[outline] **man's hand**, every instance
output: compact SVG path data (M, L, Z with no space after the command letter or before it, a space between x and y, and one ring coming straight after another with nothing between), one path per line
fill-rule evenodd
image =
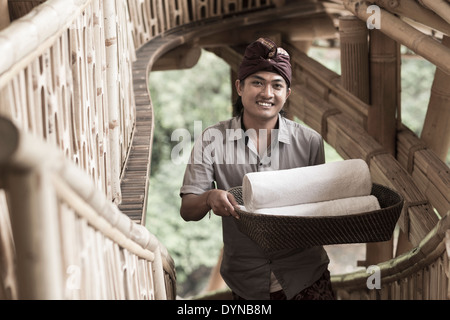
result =
M215 215L222 216L232 216L238 219L240 218L234 207L239 205L232 194L228 192L223 190L214 189L209 191L206 199L206 203L213 211Z
M201 220L211 209L217 216L233 216L239 220L239 216L234 208L238 204L233 195L223 190L213 189L199 195L195 194L187 194L183 195L181 204L180 213L182 218L187 221L196 221Z

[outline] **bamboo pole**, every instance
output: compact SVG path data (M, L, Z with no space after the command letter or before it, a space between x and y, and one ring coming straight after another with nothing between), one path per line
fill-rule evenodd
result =
M402 44L431 62L446 73L450 75L450 48L445 47L431 37L424 34L412 27L384 9L380 9L380 30L391 38ZM354 0L344 0L344 4L347 9L362 20L367 21L373 16L368 11L368 5L366 1Z
M107 97L109 132L109 154L112 198L117 205L121 202L120 177L121 171L121 164L120 123L119 96L119 69L117 38L116 14L115 1L104 1L105 31L105 38L106 58L107 62L106 66L107 80Z
M419 2L426 6L428 8L432 10L448 23L450 24L450 5L448 1L442 0L419 0Z
M364 102L370 104L370 89L369 66L368 60L369 56L368 37L368 31L365 23L354 16L344 16L339 19L339 30L341 54L341 82L344 88Z
M63 270L60 257L54 253L61 252L59 230L55 192L48 174L41 168L31 171L16 171L8 174L7 183L11 195L10 200L12 214L11 221L16 251L18 290L18 299L63 299Z
M16 270L14 262L15 253L13 237L11 227L11 223L7 205L6 194L4 190L0 190L0 300L14 300L18 299Z
M436 69L434 81L431 90L431 95L421 136L421 138L438 156L441 160L445 162L447 157L448 151L450 147L450 75L444 73L441 69ZM450 48L450 37L444 36L442 44L449 48Z
M441 7L437 10L431 11L431 7L427 6L429 9L423 7L426 1L418 0L420 1L410 0L395 1L387 0L369 0L369 1L385 9L394 14L404 17L408 18L421 24L437 30L445 34L450 34L450 26L440 11L442 10ZM430 2L434 3L438 3L440 1L431 0Z
M0 31L0 52L2 52L2 59L0 59L0 80L6 71L21 69L48 48L47 43L52 42L61 35L90 2L89 0L49 0L44 3L22 18L10 24L8 28ZM3 78L0 82L0 88L2 85Z
M438 211L441 216L445 214L450 208L450 172L448 166L441 160L437 157L436 153L426 147L423 141L418 138L411 130L403 126L397 135L397 158L400 164L411 174L414 181L420 190L427 196L434 208Z
M346 113L351 117L359 124L365 128L369 107L369 105L365 103L346 90L340 82L340 76L322 65L302 52L287 43L283 43L283 47L289 52L291 53L291 64L296 65L293 69L293 73L298 82L304 81L308 87L316 85L321 90L323 95L327 101L336 105L341 111Z
M396 136L396 114L397 114L400 91L399 85L400 71L399 67L400 51L400 47L396 42L377 30L371 30L370 35L370 72L371 94L371 108L369 109L368 126L368 132L388 151L395 156Z
M8 0L1 0L0 3L0 31L5 28L10 24L10 19L8 7Z

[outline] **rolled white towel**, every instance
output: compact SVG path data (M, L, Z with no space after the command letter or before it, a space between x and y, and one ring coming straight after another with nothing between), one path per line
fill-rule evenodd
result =
M313 203L309 203L297 205L263 209L258 209L253 213L276 215L293 216L311 216L315 217L332 216L342 216L379 210L380 206L378 200L375 196L370 195L368 196L354 197ZM249 211L245 207L241 210Z
M282 207L301 204L319 202L354 197L370 195L372 183L369 169L365 161L358 159L352 159L319 165L283 170L247 173L243 178L242 191L243 204L250 212L254 212L259 209L264 208Z

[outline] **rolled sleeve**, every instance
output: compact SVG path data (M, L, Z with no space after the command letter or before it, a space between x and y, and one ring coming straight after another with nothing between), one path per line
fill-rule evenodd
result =
M214 178L212 166L196 164L188 164L185 173L182 186L180 190L180 196L191 193L194 194L201 194L211 189Z

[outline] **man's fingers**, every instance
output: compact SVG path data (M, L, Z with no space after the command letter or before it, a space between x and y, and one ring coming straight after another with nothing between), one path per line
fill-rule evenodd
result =
M216 204L215 208L213 208L213 210L216 215L223 216L232 216L238 219L239 219L239 215L237 213L234 208L235 204L237 205L236 201L232 195L226 192L226 196L222 198Z

